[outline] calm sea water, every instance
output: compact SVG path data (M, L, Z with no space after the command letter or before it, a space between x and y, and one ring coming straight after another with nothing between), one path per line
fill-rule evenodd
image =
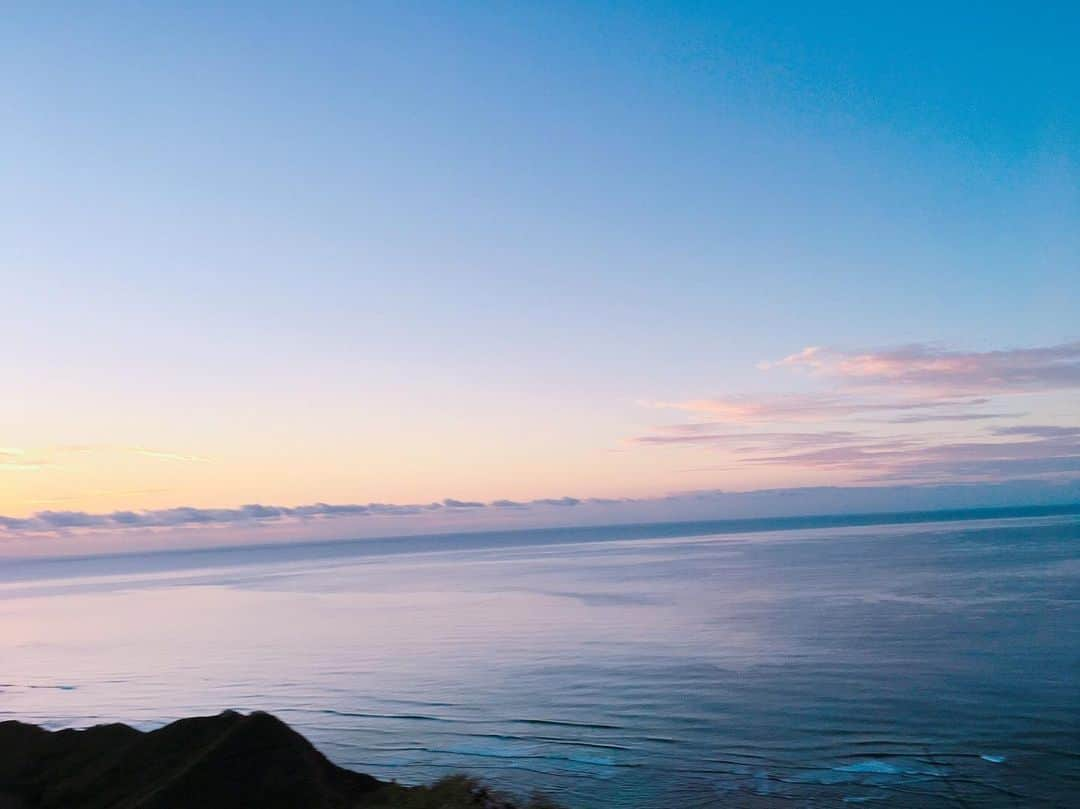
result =
M1060 807L1080 805L1080 515L1020 511L987 519L908 517L813 519L544 531L0 564L0 715L61 727L119 720L150 728L173 718L234 708L270 710L295 726L339 764L412 784L455 771L469 771L516 792L542 789L574 809L832 805Z

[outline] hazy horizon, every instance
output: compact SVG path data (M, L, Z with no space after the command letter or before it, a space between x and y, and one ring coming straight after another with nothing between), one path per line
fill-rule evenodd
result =
M1034 512L1080 506L1080 485L1010 480L999 484L899 487L825 487L744 492L693 492L652 499L621 500L563 498L557 501L508 505L504 502L406 505L317 504L296 507L246 506L234 509L178 509L154 512L95 515L66 512L48 512L18 520L0 516L0 527L7 521L8 542L0 546L0 559L110 555L116 553L244 547L428 536L434 537L476 533L691 523L720 524L795 518L955 514L978 520L980 512ZM224 537L214 534L225 527Z

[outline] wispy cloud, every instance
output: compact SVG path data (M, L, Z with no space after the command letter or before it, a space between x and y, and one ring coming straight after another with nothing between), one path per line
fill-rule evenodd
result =
M981 352L956 351L925 343L860 353L812 346L760 367L767 371L786 369L805 372L810 383L828 388L824 391L758 394L730 393L704 398L651 402L649 406L677 411L706 419L658 427L627 440L630 446L698 449L721 455L726 462L694 468L707 471L769 466L834 473L846 482L898 478L972 479L999 474L1074 474L1080 428L1064 425L1014 424L994 427L991 423L1032 417L1026 413L999 406L1004 397L1022 393L1035 403L1038 396L1074 397L1080 389L1080 341L1043 347Z
M25 450L19 448L7 447L0 449L0 472L23 472L28 471L35 472L43 469L50 465L48 460L30 457Z
M70 456L91 456L97 454L132 454L156 460L185 463L211 463L210 459L202 456L138 446L126 446L87 444L67 444L50 446L29 451L17 448L0 448L0 471L37 471L47 468L62 467L70 460Z
M995 431L993 435L1014 440L982 440L943 442L920 442L909 439L884 440L796 452L773 454L747 455L740 458L740 463L826 470L847 470L859 473L862 480L948 480L986 478L1005 474L1012 476L1070 474L1080 470L1080 429L1033 425L1027 427L1005 428Z
M204 457L152 449L137 446L130 448L130 451L136 454L147 457L163 460L198 463L209 463L210 459Z
M947 482L990 483L1005 480L1045 480L1074 481L1080 474L1080 455L1062 457L1008 458L991 458L982 460L926 461L908 466L899 466L879 474L867 474L860 479L864 483L910 483L921 484Z
M877 351L849 352L818 347L809 347L775 362L761 364L764 369L792 368L834 378L855 386L916 390L925 395L952 396L968 394L981 395L1071 389L1080 388L1080 340L1051 346L980 352L957 351L930 344L915 344Z
M130 497L148 495L158 495L166 493L169 489L159 488L143 488L139 489L102 489L82 491L77 495L75 493L50 497L36 498L28 502L38 505L62 503L94 497L103 498Z
M882 420L884 423L895 424L924 424L938 422L972 422L1022 417L1026 414L1019 412L962 413L947 413L935 412L900 416Z
M790 470L797 469L851 473L856 481L915 479L938 481L981 478L995 474L1010 475L1071 473L1080 461L1080 429L1051 426L1031 425L1001 428L990 432L986 440L950 441L931 436L875 436L850 433L794 434L759 434L762 444L736 443L726 447L730 460L727 465L702 467L696 471L732 470L744 466L774 466Z
M638 436L630 439L631 443L646 445L667 445L700 446L728 449L734 451L746 451L759 450L765 447L781 450L798 449L813 446L830 445L866 439L860 433L848 431L792 432L718 432L714 430L725 427L723 423L676 425L658 429L655 433Z
M1051 425L1016 425L1012 426L994 428L993 434L1003 436L1026 436L1047 439L1080 440L1080 427Z
M873 399L848 395L791 393L787 394L742 394L678 401L665 401L646 403L651 407L677 410L705 415L717 423L736 424L750 424L818 421L875 416L891 413L915 413L924 420L928 421L951 416L947 409L976 407L986 404L990 399L967 397L928 401L909 398Z

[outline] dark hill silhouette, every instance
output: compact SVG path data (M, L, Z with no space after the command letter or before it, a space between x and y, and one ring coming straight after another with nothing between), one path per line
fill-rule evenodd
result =
M0 722L0 809L243 809L364 809L380 807L408 809L514 809L514 805L465 777L447 779L429 787L402 787L333 765L303 737L271 714L257 712L247 715L228 710L216 716L184 719L147 733L121 724L100 725L88 729L52 731L14 721ZM530 807L550 806L535 800Z

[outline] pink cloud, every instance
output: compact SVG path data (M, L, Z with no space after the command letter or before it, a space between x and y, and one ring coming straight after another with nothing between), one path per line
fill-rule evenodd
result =
M1034 392L1080 388L1080 340L1054 346L982 352L960 352L926 344L917 344L871 352L849 352L812 347L790 355L776 362L762 364L764 368L786 367L806 370L814 374L834 378L855 386L871 388L910 389L934 396L983 395L1019 392Z
M830 445L865 440L859 433L846 431L794 432L749 432L745 433L717 432L703 428L725 426L721 424L689 424L669 427L655 433L638 436L631 439L632 443L643 445L670 445L703 446L730 449L737 452L760 450L764 447L779 448L775 451L785 451L815 446Z
M987 478L1005 474L1059 475L1074 476L1080 471L1080 429L1033 425L1028 427L1006 428L995 431L992 435L1014 440L980 440L947 442L919 441L910 439L880 440L769 454L751 454L740 458L739 463L873 474L867 480L950 480Z
M1043 347L980 352L955 351L925 343L869 352L843 351L813 345L775 362L759 365L765 370L783 368L800 370L830 386L826 391L759 395L737 394L664 402L653 405L705 417L700 421L658 428L630 440L631 445L697 448L726 455L725 471L748 466L832 473L847 480L892 479L992 479L994 475L1076 475L1080 470L1080 429L1069 426L1015 424L988 429L985 423L1000 419L1023 419L1026 414L987 407L1004 395L1061 393L1080 389L1080 340ZM755 425L756 431L739 431L742 425Z
M922 413L921 421L931 421L936 419L955 420L958 414L942 412L939 417L937 412L947 408L969 408L988 403L988 398L953 398L928 401L908 398L890 400L861 398L848 395L816 394L777 394L757 395L741 394L718 397L654 403L654 407L678 410L706 415L717 423L740 424L818 421L854 417L865 417L891 413ZM963 419L988 418L992 415L964 412Z

